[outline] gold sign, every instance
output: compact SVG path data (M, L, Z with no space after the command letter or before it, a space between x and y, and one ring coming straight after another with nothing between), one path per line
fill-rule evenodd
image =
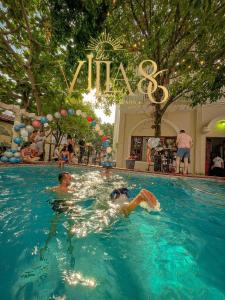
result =
M81 69L85 63L88 63L88 81L87 88L90 92L93 88L92 64L95 64L96 72L95 84L96 90L96 97L103 95L106 97L117 92L112 89L112 81L110 75L110 68L112 61L93 60L93 55L89 54L87 57L87 61L79 61L77 68L72 81L69 88L69 95L75 90L76 86L77 79ZM167 101L169 95L168 91L166 87L158 84L156 79L158 75L166 70L157 71L157 64L152 60L144 60L139 64L138 69L138 76L142 77L139 81L137 85L137 89L140 93L144 95L148 95L149 99L152 103L161 104ZM121 74L129 96L135 95L132 89L127 76L123 63L120 63L117 74L121 73ZM105 64L106 67L105 90L103 91L100 90L101 82L100 83L101 73L101 64ZM159 102L155 99L154 94L158 89L162 90L162 97ZM144 67L143 64L148 64L148 68L150 65L151 71L149 74ZM147 91L143 90L143 84L147 82ZM113 78L114 82L119 79Z
M126 71L122 62L119 65L116 78L111 78L111 72L110 72L112 61L107 60L107 51L119 51L124 50L122 46L122 37L114 39L104 32L100 36L98 39L91 39L88 48L89 51L94 51L96 54L95 59L92 53L87 55L87 60L79 61L77 68L74 74L73 79L68 89L69 95L75 90L78 76L82 68L87 62L88 68L87 88L90 92L93 88L93 82L92 65L95 65L96 74L95 83L96 93L96 97L102 96L106 97L111 96L119 92L115 90L112 83L118 81L118 74L122 75L122 81L124 81L125 88L127 91L129 96L135 95L132 89L126 73ZM137 88L138 92L144 95L147 95L149 99L152 103L159 104L166 102L169 98L169 94L167 88L157 83L157 76L166 70L157 71L157 64L152 60L144 60L139 64L138 69L138 74L141 78L137 84ZM101 66L105 64L105 90L101 92ZM158 89L161 90L162 98L156 100L154 94ZM110 45L112 50L106 50L105 45ZM151 70L150 72L146 70Z

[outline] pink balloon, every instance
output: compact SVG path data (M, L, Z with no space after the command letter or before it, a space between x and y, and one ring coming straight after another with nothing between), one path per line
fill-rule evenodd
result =
M40 121L36 120L35 119L32 123L32 126L35 128L40 128L41 126L41 125Z
M68 114L66 110L62 109L60 112L60 114L64 117L68 116L66 115Z

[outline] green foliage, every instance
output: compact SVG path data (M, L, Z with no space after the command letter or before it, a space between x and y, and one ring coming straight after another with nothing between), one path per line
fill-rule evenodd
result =
M29 1L17 0L19 1L6 0L0 7L1 24L0 33L0 60L1 76L0 80L1 86L0 91L2 101L15 104L21 103L22 107L34 112L36 111L41 114L50 101L60 99L65 93L65 84L59 68L58 60L63 59L63 54L56 51L49 42L48 38L47 23L49 17L48 8L43 6L41 1Z
M160 135L160 124L162 116L170 104L182 98L186 97L187 101L192 105L202 104L208 101L216 101L225 93L221 90L225 83L224 72L225 24L224 20L225 6L224 1L191 1L187 0L179 1L175 0L169 1L156 0L150 1L145 1L126 0L117 2L117 7L113 11L108 19L108 31L113 33L115 36L124 35L126 42L125 46L129 51L133 51L135 59L139 61L146 59L153 59L157 64L159 70L166 69L167 71L158 76L157 80L159 84L168 86L170 93L170 97L167 103L162 105L154 105L155 109L155 115L156 135ZM155 93L156 101L160 97L159 93Z

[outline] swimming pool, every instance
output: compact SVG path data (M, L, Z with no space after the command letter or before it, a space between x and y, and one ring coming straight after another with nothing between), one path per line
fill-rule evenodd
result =
M74 213L69 215L55 213L50 203L59 197L54 193L45 191L45 187L56 186L59 170L53 166L21 167L0 169L0 299L6 300L17 299L77 299L81 300L90 299L106 300L146 299L225 299L225 183L206 180L158 177L140 174L120 172L107 179L101 177L98 170L82 168L65 168L74 174L74 182L77 187L76 193L68 195L68 200L74 203ZM131 191L131 196L135 195L143 188L150 189L157 197L161 204L161 211L149 213L140 207L127 218L113 215L106 203L109 193L116 187L127 186ZM51 238L49 234L50 227L52 232Z

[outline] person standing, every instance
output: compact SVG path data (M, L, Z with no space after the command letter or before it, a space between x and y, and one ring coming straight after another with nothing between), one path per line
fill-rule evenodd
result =
M210 175L212 176L216 176L223 177L224 175L224 162L222 158L221 158L219 154L217 154L215 158L214 156L213 163L213 167L212 165Z
M191 136L186 133L185 130L181 130L177 137L176 144L178 149L177 153L176 162L176 174L179 174L180 168L180 164L181 160L184 160L184 169L183 173L185 176L188 172L188 165L190 157L190 148L191 148L193 144Z
M69 163L72 163L73 162L74 152L74 141L70 135L68 135L67 140L67 149L69 153Z

